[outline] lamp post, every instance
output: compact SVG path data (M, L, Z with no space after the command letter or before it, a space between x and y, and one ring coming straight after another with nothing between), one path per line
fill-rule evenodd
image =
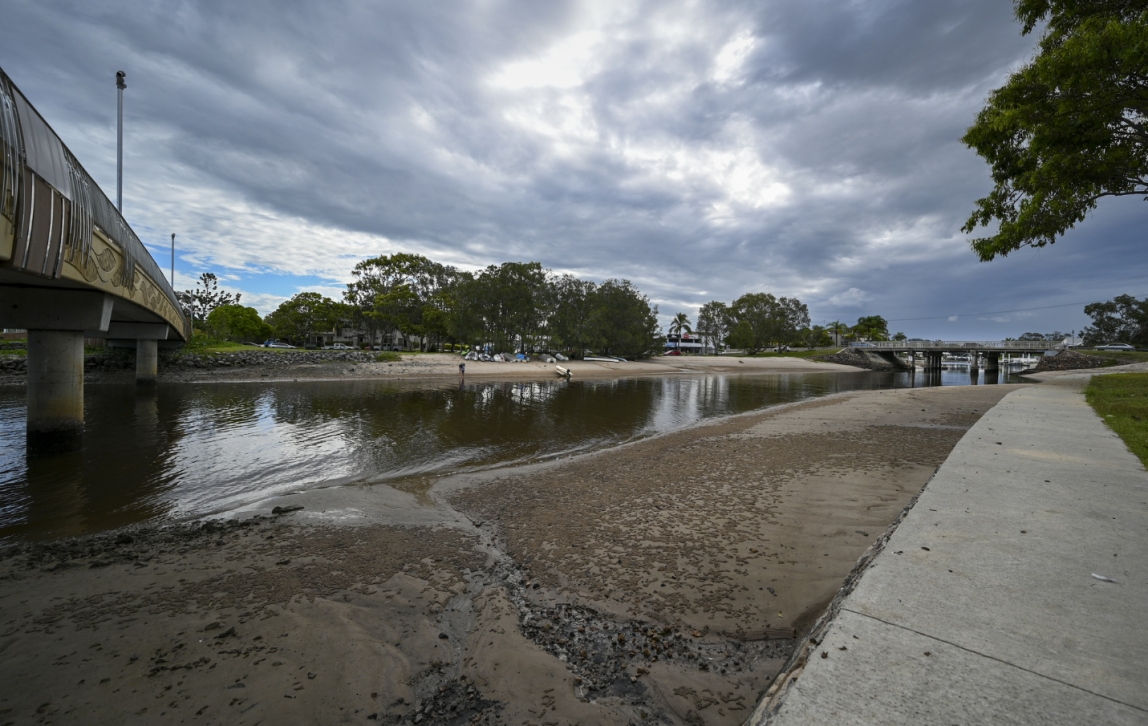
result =
M172 232L171 237L171 270L170 279L173 292L175 290L174 275L174 264L175 246L175 242L176 234Z
M117 135L117 209L122 215L122 175L123 153L123 92L126 88L126 75L124 71L117 71L116 76L116 84L118 91L118 112Z

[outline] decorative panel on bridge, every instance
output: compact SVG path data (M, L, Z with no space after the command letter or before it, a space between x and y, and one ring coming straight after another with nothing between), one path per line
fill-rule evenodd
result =
M156 263L122 216L42 117L0 69L0 263L1 283L57 288L86 289L111 294L117 301L112 319L169 324L178 337L186 340L190 334L190 323L180 312L175 294Z

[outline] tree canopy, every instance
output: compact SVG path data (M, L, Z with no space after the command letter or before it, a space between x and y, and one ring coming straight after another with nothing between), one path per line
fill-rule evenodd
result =
M193 326L204 327L210 313L218 307L226 305L238 305L241 298L241 293L230 293L218 289L218 279L214 273L204 272L197 281L194 289L176 292L176 297L184 313L192 320Z
M329 330L338 326L341 318L347 312L345 307L315 292L301 292L282 304L264 320L272 329L275 336L288 340L296 344L304 344L312 333Z
M1083 341L1085 345L1092 346L1104 344L1123 343L1143 346L1148 345L1148 298L1141 300L1125 294L1106 302L1098 302L1086 306L1083 311L1092 318L1094 324L1083 331Z
M980 201L962 229L967 233L996 224L996 234L971 240L972 247L984 262L1026 246L1041 247L1052 243L1092 211L1102 196L1148 195L1148 4L1145 0L1015 0L1015 13L1027 35L1042 22L1047 24L1035 59L1012 75L1004 86L992 92L987 104L961 140L991 164L994 189Z
M206 322L207 328L217 337L238 342L250 341L259 342L271 335L271 327L261 319L256 309L236 304L232 305L221 305L215 308L207 315Z

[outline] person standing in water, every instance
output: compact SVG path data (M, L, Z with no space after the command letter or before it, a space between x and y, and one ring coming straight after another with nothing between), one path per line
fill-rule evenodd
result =
M460 376L464 376L465 374L465 362L461 362L459 365L459 370Z

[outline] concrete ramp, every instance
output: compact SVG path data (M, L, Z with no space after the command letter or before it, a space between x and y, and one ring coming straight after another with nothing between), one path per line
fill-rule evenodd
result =
M1049 382L1010 393L968 432L858 580L791 670L749 719L749 724L1148 724L1148 567L1148 472L1084 402L1079 381Z

